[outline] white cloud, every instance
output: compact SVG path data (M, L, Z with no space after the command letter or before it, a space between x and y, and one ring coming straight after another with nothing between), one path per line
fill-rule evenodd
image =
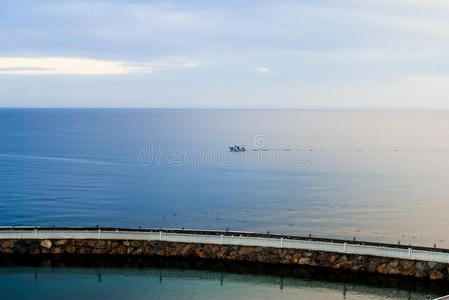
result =
M269 68L263 67L258 67L254 68L255 71L263 73L267 73L272 72Z
M30 58L22 57L0 57L0 74L44 75L47 74L60 74L83 75L114 75L134 73L150 73L157 69L175 67L193 67L198 66L194 61L177 62L140 62L124 61L102 60L87 58L57 57Z

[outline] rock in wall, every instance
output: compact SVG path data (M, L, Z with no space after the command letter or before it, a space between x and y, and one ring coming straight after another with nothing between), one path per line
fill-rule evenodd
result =
M70 239L48 240L33 240L0 240L0 254L35 255L49 255L53 254L66 255L115 255L148 256L179 257L201 259L211 259L256 262L272 264L316 266L326 268L349 270L354 272L375 273L387 275L405 276L435 280L449 280L449 264L370 256L352 255L337 253L292 249L286 249L263 247L183 243L160 241L116 240L80 240Z

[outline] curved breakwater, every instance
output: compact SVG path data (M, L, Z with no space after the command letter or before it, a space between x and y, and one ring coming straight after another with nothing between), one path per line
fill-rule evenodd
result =
M395 245L366 243L353 241L326 240L288 236L279 236L238 232L227 232L143 229L135 230L129 229L65 228L1 228L0 233L0 254L37 255L84 255L133 256L180 257L192 259L208 259L286 265L294 267L307 266L374 274L411 277L435 280L449 280L449 252L443 249L419 248Z

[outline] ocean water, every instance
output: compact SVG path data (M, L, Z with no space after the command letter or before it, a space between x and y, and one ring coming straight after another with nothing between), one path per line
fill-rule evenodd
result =
M307 278L279 277L268 275L241 274L237 273L189 269L163 268L91 268L69 267L52 268L53 267L8 267L0 269L0 292L3 300L20 300L85 299L131 300L138 299L229 299L235 300L242 299L272 299L357 300L424 300L428 292L433 298L444 295L444 288L438 288L428 291L426 287L418 289L407 289L395 287L384 287L377 285L354 282L312 280Z
M449 202L449 111L362 111L206 110L8 109L0 109L0 225L85 226L158 227L252 231L343 238L419 245L449 247L446 227ZM229 152L228 145L245 144L248 151L241 153Z

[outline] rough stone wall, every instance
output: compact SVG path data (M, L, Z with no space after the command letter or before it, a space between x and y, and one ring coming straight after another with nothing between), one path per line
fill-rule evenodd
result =
M262 247L257 247L222 245L182 243L159 241L142 241L130 240L126 241L114 240L79 240L65 239L63 240L0 240L0 254L45 255L53 254L68 255L86 255L90 254L103 255L157 256L166 257L176 257L241 261L289 265L301 265L346 270L365 273L404 276L435 280L449 280L449 264L398 259L325 252L293 249L285 249Z

